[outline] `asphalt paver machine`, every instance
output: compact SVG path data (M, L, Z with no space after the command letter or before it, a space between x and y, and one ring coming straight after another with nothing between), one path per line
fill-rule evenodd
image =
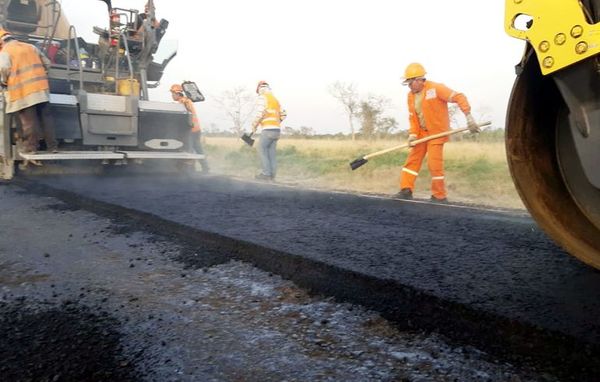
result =
M86 41L77 35L76 28L69 24L58 0L0 0L0 24L19 40L36 45L53 62L48 74L50 86L50 104L60 150L56 153L39 151L34 154L20 154L18 146L19 128L17 118L3 112L0 121L0 177L11 180L21 162L32 160L43 164L100 163L107 165L150 162L189 163L204 156L190 152L188 139L192 121L191 116L181 103L153 101L149 99L149 89L158 86L164 71L176 52L161 62L154 62L154 56L168 27L167 20L155 20L153 0L148 1L145 12L114 7L110 0L102 0L106 5L106 27L93 26L93 31L98 37L96 41ZM193 82L185 82L185 88L191 97L201 94ZM100 0L82 0L96 3Z

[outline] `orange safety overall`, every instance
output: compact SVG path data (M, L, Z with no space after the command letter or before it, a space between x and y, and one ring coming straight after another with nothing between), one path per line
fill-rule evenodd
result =
M448 102L457 103L462 112L467 114L471 109L466 97L461 93L456 92L442 84L426 81L423 90L417 94L409 91L408 98L409 119L410 125L409 134L414 135L419 139L432 135L448 131L449 127ZM414 185L424 158L428 154L428 166L432 177L431 186L432 196L438 199L444 199L447 195L445 185L445 179L443 157L443 144L449 140L447 136L416 145L411 149L400 175L400 189L409 189L414 192Z

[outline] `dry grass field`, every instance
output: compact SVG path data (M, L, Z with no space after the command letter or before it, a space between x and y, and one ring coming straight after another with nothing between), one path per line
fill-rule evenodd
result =
M283 137L278 144L278 158L279 162L278 181L295 183L301 186L329 190L340 190L365 193L392 194L398 192L399 173L408 151L402 150L369 160L367 164L354 171L350 169L349 162L366 154L404 143L399 140L358 141L327 139L300 139ZM503 142L476 142L458 141L445 144L445 159L447 186L450 199L454 201L510 208L524 208L515 190L508 170ZM204 143L213 172L245 178L253 178L260 168L260 164L256 150L247 146L239 138L206 137ZM425 162L418 178L415 193L417 198L430 198L430 176Z

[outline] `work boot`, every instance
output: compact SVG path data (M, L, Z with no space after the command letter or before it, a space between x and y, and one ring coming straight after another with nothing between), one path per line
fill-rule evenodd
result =
M396 194L395 193L395 198L400 199L407 200L411 200L413 199L413 195L412 190L408 188L404 188Z
M430 201L430 202L434 203L443 204L448 204L448 200L449 199L445 198L440 199L433 196L431 196Z

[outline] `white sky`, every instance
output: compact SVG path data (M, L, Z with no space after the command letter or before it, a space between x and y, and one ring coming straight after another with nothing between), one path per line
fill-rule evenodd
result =
M308 126L320 133L348 132L347 119L340 104L328 94L328 86L335 81L354 82L363 96L370 93L390 98L394 106L387 113L396 118L403 130L408 127L406 104L407 88L402 86L400 78L407 64L414 61L422 63L427 68L427 78L464 93L472 104L474 117L486 116L497 127L503 127L507 103L514 78L514 66L520 59L525 43L508 37L503 30L504 0L417 0L411 1L389 0L216 0L208 1L186 0L155 0L157 18L166 18L170 24L163 41L178 39L178 55L169 65L158 89L151 91L151 99L170 101L169 84L189 80L195 81L207 98L207 102L196 104L202 124L206 129L212 124L223 130L231 125L210 98L236 86L243 86L253 91L258 80L267 80L289 114L285 124L292 127ZM86 40L94 42L98 39L91 31L93 25L106 27L108 22L105 3L92 0L62 0L63 8L69 20ZM146 0L113 0L114 7L143 9Z

